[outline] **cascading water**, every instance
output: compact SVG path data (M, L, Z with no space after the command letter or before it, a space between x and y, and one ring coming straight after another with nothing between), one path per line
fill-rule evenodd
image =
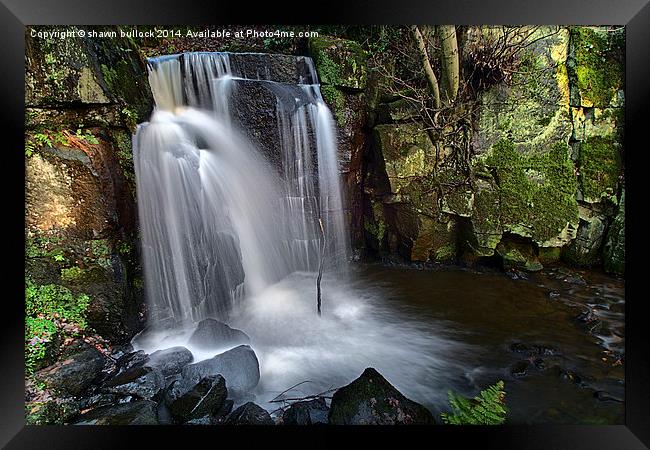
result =
M311 58L277 55L210 53L189 53L149 59L149 79L156 106L150 122L139 125L134 140L134 157L150 328L133 340L134 347L149 352L178 345L188 346L197 362L229 349L194 348L188 340L196 322L210 316L247 332L260 363L261 379L256 391L260 405L274 410L271 398L295 384L310 380L299 388L303 394L320 392L349 382L369 366L375 367L408 396L429 405L444 400L446 388L462 368L447 355L461 347L446 337L444 328L398 312L384 304L389 293L344 275L355 268L347 266L349 247L333 119L322 98ZM316 272L323 260L327 269L323 281L323 316L316 315Z
M292 272L317 270L321 257L333 268L343 268L349 252L338 169L333 121L311 74L307 84L290 85L269 80L255 80L266 86L277 98L277 123L280 134L279 167L275 167L231 125L230 103L237 94L236 81L248 80L233 71L228 53L190 53L150 59L149 78L156 105L151 121L139 126L133 142L148 301L156 322L165 319L173 322L196 321L206 317L226 319L233 299L245 292L255 294ZM320 229L319 219L323 221L324 237Z

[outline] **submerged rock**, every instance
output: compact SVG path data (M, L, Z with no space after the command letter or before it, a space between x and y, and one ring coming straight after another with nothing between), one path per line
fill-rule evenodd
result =
M328 414L329 410L323 397L309 401L303 401L292 404L283 414L283 423L286 425L303 425L324 424L328 424Z
M165 377L171 376L181 372L183 368L193 361L193 355L187 348L180 346L157 351L151 354L146 365L160 370Z
M203 378L212 375L221 375L226 379L226 383L229 391L246 392L254 388L258 383L260 378L259 363L255 354L249 345L241 345L233 349L206 360L186 366L182 371L181 378L187 382L192 382L197 383Z
M35 374L36 379L43 381L48 388L63 397L68 396L76 396L82 393L102 377L102 371L105 365L105 357L96 349L83 341L79 340L66 349L56 363L41 370Z
M341 388L334 393L329 412L329 423L337 425L381 425L404 424L435 424L433 416L427 408L405 397L380 374L373 368L366 368L359 378L348 385Z
M237 329L233 329L226 324L213 319L209 318L201 321L188 341L188 345L204 348L233 347L232 346L249 343L250 339L245 333Z
M196 384L192 386L182 380L178 380L174 382L166 394L165 399L171 414L175 419L181 422L197 419L207 416L218 415L226 400L227 394L226 384L224 378L219 375L211 375L202 379Z
M149 400L142 400L133 402L115 405L104 406L92 410L80 416L76 424L81 425L158 425L158 421L156 411L156 403Z
M274 425L274 422L268 412L253 402L248 402L238 408L229 415L225 422L226 425Z

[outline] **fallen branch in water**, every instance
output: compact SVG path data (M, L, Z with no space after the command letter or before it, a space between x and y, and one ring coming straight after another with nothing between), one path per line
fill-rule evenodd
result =
M306 401L314 400L319 398L328 399L332 399L333 396L324 395L338 390L340 388L333 388L322 392L318 394L314 394L303 397L295 398L290 398L278 399L279 395L268 403L287 403L282 406L270 412L271 415L279 412L283 412L294 404L299 402ZM288 391L294 387L292 387L283 392L284 394Z
M317 281L317 307L318 315L321 316L321 283L324 257L325 253L325 235L323 225L321 217L318 220L321 232L321 240L322 242L320 260L319 265L319 269Z

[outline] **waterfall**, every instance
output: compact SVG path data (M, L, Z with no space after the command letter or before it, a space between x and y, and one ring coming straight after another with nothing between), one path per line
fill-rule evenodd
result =
M155 108L149 122L138 125L133 144L146 292L151 322L159 325L197 321L210 316L225 321L234 303L246 295L255 295L293 272L317 270L322 257L328 270L344 270L349 254L349 243L338 163L336 136L332 115L322 98L311 58L291 57L303 69L296 79L272 66L270 55L215 53L186 53L148 59L149 80L155 102ZM319 218L323 223L325 238L321 236Z

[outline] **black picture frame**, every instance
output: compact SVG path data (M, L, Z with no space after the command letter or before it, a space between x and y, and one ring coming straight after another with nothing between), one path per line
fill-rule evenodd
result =
M238 439L243 447L252 447L253 438L262 440L259 445L281 446L338 447L360 437L363 447L394 440L395 444L438 446L443 439L444 446L510 449L641 449L650 446L650 334L643 308L647 300L642 282L645 247L643 228L643 156L649 149L644 123L650 98L650 0L548 0L543 2L528 0L407 0L339 1L335 4L296 2L292 4L174 0L0 0L0 90L3 106L0 111L5 129L2 139L6 151L2 153L4 206L3 258L5 263L1 320L0 399L0 444L9 449L40 448L88 449L129 447L139 441L148 447L167 448L184 445L197 438L225 445L225 439ZM626 188L628 244L626 262L626 368L625 425L597 426L558 426L552 425L485 427L436 426L423 428L345 427L302 428L272 427L264 429L166 426L154 427L25 426L23 338L24 331L23 267L15 262L24 259L24 212L24 159L22 150L24 135L24 26L29 25L207 24L345 23L356 24L573 24L580 25L609 24L626 26Z

